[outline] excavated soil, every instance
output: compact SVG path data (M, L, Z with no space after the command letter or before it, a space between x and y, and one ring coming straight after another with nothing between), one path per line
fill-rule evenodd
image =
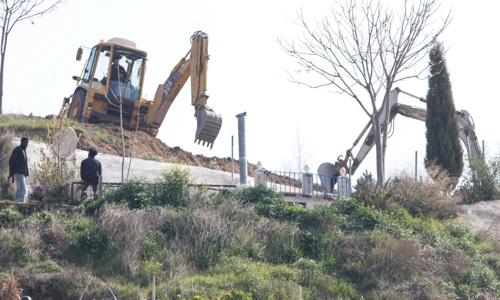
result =
M231 172L232 165L230 157L223 158L213 157L206 157L202 155L195 155L178 147L171 147L155 137L145 132L124 130L125 152L125 156L130 157L177 163L184 165L201 167L228 172ZM80 129L75 128L78 138L77 149L87 150L93 145L101 153L122 156L122 148L120 127L109 124L86 124ZM17 134L37 140L45 140L47 135L46 131L22 131ZM248 162L248 175L253 177L257 166ZM234 159L234 172L239 173L240 168L239 161Z

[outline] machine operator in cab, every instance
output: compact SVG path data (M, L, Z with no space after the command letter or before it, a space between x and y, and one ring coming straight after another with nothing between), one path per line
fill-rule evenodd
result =
M124 67L118 63L120 62L121 56L116 54L113 56L113 60L111 68L110 79L110 85L115 95L118 95L119 88L118 87L122 84L126 84L127 78L127 73Z

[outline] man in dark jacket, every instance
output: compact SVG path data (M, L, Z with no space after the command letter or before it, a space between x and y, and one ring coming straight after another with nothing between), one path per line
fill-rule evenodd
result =
M9 178L13 178L16 183L16 192L14 200L16 202L26 202L26 181L25 179L29 174L27 156L26 151L29 141L27 137L22 137L20 145L14 148L11 155L9 162Z
M98 153L95 147L91 147L88 154L88 158L84 159L81 163L80 173L83 183L81 187L81 199L84 199L86 196L86 191L89 186L92 186L93 192L95 196L97 192L97 188L99 181L99 177L102 176L102 171L101 164L95 157Z

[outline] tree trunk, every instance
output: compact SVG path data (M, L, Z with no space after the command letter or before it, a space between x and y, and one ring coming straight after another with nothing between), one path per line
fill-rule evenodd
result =
M385 179L384 161L384 157L382 149L381 130L380 121L379 123L380 117L379 115L375 113L372 118L373 125L374 131L374 138L376 150L376 155L377 177L377 184L379 185L383 183Z

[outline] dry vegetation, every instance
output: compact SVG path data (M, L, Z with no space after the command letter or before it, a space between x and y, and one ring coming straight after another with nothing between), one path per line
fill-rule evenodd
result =
M197 300L220 299L350 299L496 299L500 297L500 245L497 240L470 231L455 221L457 198L450 193L447 177L431 182L419 182L404 174L399 174L382 186L376 186L368 173L358 181L353 199L338 198L329 205L306 209L298 205L288 205L279 194L262 186L214 194L202 189L190 187L188 174L173 166L156 182L141 180L126 182L119 190L111 191L98 200L76 203L72 212L34 211L22 206L11 206L0 209L0 267L1 299L21 296L21 291L39 299L146 299L151 297L153 274L155 279L157 297L161 299Z

